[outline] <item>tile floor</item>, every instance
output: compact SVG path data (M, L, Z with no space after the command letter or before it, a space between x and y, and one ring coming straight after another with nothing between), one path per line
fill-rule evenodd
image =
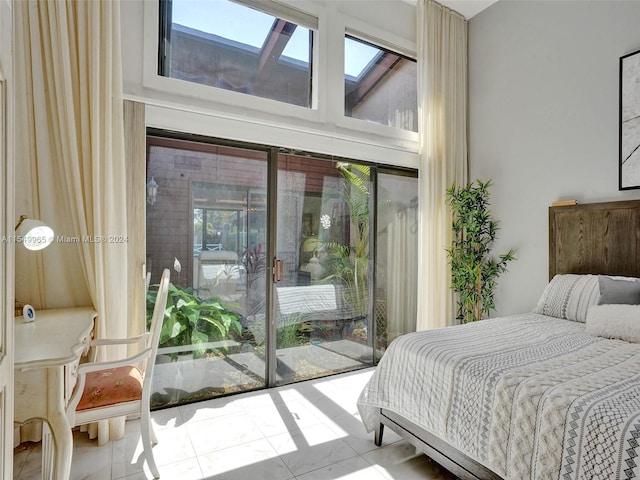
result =
M455 478L388 429L385 430L383 446L379 448L373 444L373 435L365 433L354 403L373 370L367 369L264 391L248 393L152 412L153 421L159 442L153 450L163 480L237 479L242 480L327 480L332 479L395 480L451 480ZM125 438L100 447L83 433L74 432L74 448L71 480L143 480L151 477L143 459L138 420L127 421ZM14 450L14 480L40 479L40 443L24 443Z

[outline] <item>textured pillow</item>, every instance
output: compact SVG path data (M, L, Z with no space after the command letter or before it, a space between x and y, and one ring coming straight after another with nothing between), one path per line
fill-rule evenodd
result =
M598 304L623 304L636 305L640 304L640 282L633 278L616 277L602 276L598 276L600 296Z
M640 305L616 304L604 304L590 307L587 314L586 325L586 330L588 334L606 338L620 339L629 342L640 343Z
M553 277L553 278L546 287L533 312L558 318L581 322L585 322L587 313L590 306L597 304L600 295L599 288L598 277L594 275L560 274Z

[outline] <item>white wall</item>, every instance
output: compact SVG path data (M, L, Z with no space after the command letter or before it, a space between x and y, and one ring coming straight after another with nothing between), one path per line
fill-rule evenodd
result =
M157 76L157 28L158 0L124 0L121 5L124 91L127 98L147 103L147 122L149 126L280 146L416 168L418 164L418 138L416 133L344 117L343 38L345 31L361 33L369 39L405 54L415 55L415 37L416 33L415 6L401 0L358 1L340 0L280 0L318 18L319 55L313 60L318 67L314 86L319 98L313 110L264 99Z
M640 49L640 1L527 1L501 0L469 21L470 178L493 179L492 210L502 227L495 251L501 253L512 247L518 248L518 258L500 280L496 298L497 314L502 315L528 311L535 305L548 279L548 206L558 199L576 199L582 203L640 198L640 190L618 192L619 56Z

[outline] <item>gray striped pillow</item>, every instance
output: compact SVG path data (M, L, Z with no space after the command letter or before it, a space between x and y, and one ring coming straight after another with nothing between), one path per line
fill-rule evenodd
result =
M594 275L560 274L553 277L543 292L533 312L558 318L581 322L585 322L589 307L597 304L600 296L598 277Z

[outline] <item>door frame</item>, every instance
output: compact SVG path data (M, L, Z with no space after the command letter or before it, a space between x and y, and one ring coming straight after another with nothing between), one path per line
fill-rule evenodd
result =
M278 147L201 135L169 130L148 126L146 130L146 138L154 137L153 145L172 147L176 146L171 142L190 142L195 151L206 151L212 146L222 146L264 152L267 157L267 183L266 190L267 200L267 212L266 229L267 247L265 251L265 261L268 261L265 276L265 323L266 336L265 343L265 388L275 387L276 367L275 338L275 323L272 318L273 294L273 280L271 267L276 251L276 229L271 222L275 221L277 210L277 205L271 205L277 190L277 173ZM191 251L193 242L193 230L189 235ZM147 140L146 158L148 158L149 153ZM193 203L190 202L191 216L193 211Z
M265 380L266 388L271 388L276 386L276 371L277 367L276 346L276 334L275 305L274 301L275 291L274 273L277 250L277 201L278 153L278 148L270 147L268 154L267 202L267 244L266 255L269 260L266 285L266 333L266 376Z
M275 292L276 285L273 275L274 262L277 256L278 175L280 155L290 155L312 159L336 162L357 163L371 168L372 193L371 206L372 212L377 212L377 178L379 173L392 173L399 175L416 176L417 174L413 169L379 164L358 159L298 150L275 146L175 131L147 126L146 137L154 137L153 144L170 147L175 146L172 142L189 142L195 151L207 151L213 146L222 146L264 152L267 158L267 173L266 192L267 196L266 241L265 257L267 268L266 272L265 307L266 316L265 321L265 380L264 389L282 385L276 382L277 376L276 372L277 366ZM368 301L368 309L371 315L374 311L375 275L373 267L377 259L375 236L377 221L375 213L373 213L369 234L370 256L370 279ZM377 335L375 321L370 321L369 345L374 351L372 358L375 364L375 339ZM194 204L190 204L191 212ZM194 235L191 230L190 239Z
M3 267L0 277L0 304L2 308L0 315L0 450L0 478L13 478L13 406L14 388L13 381L14 375L13 340L14 310L14 242L8 240L14 237L14 195L13 94L12 87L13 13L11 0L0 0L0 67L0 179L0 197L3 208L0 209L0 235L3 240L0 244L0 263Z

